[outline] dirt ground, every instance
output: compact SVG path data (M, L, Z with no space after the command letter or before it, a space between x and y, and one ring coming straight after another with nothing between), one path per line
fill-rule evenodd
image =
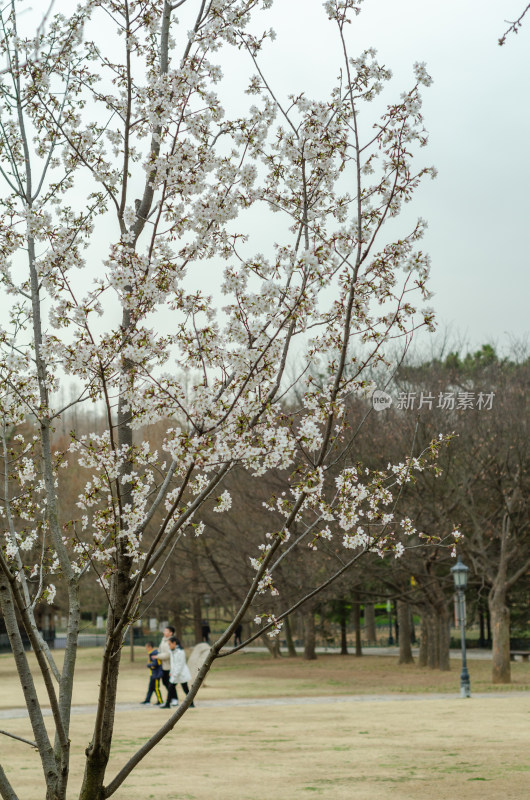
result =
M458 698L458 665L447 675L413 667L399 668L394 659L381 657L360 659L325 656L314 662L291 661L273 662L266 657L244 656L218 666L200 697L221 702L234 697L299 697L299 703L288 705L211 707L198 703L114 795L119 800L162 798L169 800L298 800L313 796L329 800L455 800L526 800L530 767L530 697L509 691L503 696ZM109 776L113 776L132 754L155 730L169 712L154 707L118 713ZM28 746L1 735L0 746L1 760L19 793L20 800L43 800L39 758ZM73 716L71 732L73 759L70 796L75 799L82 772L83 751L91 737L92 713ZM76 702L91 702L97 687L97 650L82 654ZM140 699L145 683L142 660L125 664L121 701ZM11 663L0 656L0 709L17 705ZM472 689L483 691L491 686L479 684L489 673L489 662L470 662ZM380 701L366 698L356 702L333 701L333 695L373 693L395 693L396 700ZM2 719L0 729L32 739L28 719ZM406 694L423 691L443 692L448 682L455 697L448 699L409 699ZM529 665L515 665L516 689L522 689L530 677ZM330 696L330 702L308 703L302 697Z

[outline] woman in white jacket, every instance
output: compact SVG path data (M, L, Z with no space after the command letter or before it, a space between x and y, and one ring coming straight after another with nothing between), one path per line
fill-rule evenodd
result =
M191 674L187 665L185 653L176 637L173 636L169 638L170 657L170 671L169 680L170 682L167 701L164 708L178 705L178 699L176 686L179 682L186 695L189 691L189 687L188 683L191 679ZM193 702L189 707L194 707Z

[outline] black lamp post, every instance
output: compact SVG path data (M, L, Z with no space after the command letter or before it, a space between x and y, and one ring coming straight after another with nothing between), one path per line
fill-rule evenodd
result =
M454 582L458 595L458 613L461 631L462 665L460 684L460 694L462 698L470 697L470 677L467 669L466 656L465 625L465 590L467 585L467 581L469 568L463 564L460 556L458 556L456 565L451 568L451 573L453 574Z

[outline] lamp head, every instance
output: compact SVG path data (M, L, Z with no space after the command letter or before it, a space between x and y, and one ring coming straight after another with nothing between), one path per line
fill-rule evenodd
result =
M460 590L466 590L469 569L462 561L460 556L458 556L456 564L450 570L453 575L455 587Z

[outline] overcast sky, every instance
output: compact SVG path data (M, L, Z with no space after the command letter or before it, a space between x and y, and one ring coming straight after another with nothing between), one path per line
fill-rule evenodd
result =
M530 203L529 147L530 143L530 13L518 36L511 35L503 48L497 42L507 27L505 20L515 20L525 7L525 0L365 0L362 12L349 27L348 36L352 56L371 46L377 49L379 59L394 71L391 100L412 85L412 64L424 60L435 83L423 91L425 124L430 134L429 147L421 152L423 165L435 164L439 173L436 181L427 180L418 193L409 214L425 218L429 224L424 247L432 256L431 290L440 331L474 349L486 342L496 344L501 352L507 352L511 338L524 339L529 333L530 264L529 251ZM275 0L272 10L263 14L263 24L272 25L279 36L265 52L261 63L276 90L285 94L302 92L325 99L341 64L335 27L325 19L321 0ZM229 61L223 69L230 81L246 85L249 73ZM74 5L58 0L55 7L68 13Z
M393 70L397 95L411 84L411 66L416 61L425 61L435 83L423 92L425 124L430 134L429 147L421 153L427 163L436 165L439 173L435 181L427 181L417 195L413 211L430 222L425 244L432 257L432 300L441 329L464 338L472 348L484 342L497 343L501 351L509 347L510 335L520 339L529 333L530 271L530 179L529 160L530 138L530 16L517 36L511 35L503 48L496 43L507 27L505 20L515 20L525 7L525 0L368 0L348 32L352 55L370 46L377 47L379 59ZM275 77L292 91L322 84L328 74L337 74L338 52L332 25L322 25L321 0L276 0L272 14L278 35L277 45L290 57L291 70Z

